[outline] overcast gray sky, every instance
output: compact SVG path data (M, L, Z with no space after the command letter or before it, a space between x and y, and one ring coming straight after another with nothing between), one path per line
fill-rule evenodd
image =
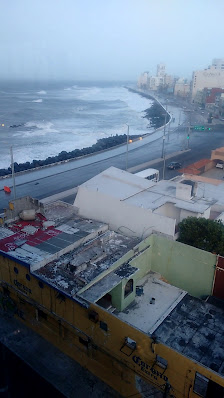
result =
M0 78L55 79L90 80L136 80L139 74L145 70L155 74L157 62L165 62L168 73L190 78L193 70L207 67L211 62L213 58L224 58L224 25L223 21L224 9L224 0L67 0L0 0L1 21L0 25L1 73Z

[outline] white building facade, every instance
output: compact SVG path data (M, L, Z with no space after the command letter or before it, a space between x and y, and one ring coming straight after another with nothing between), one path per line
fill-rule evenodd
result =
M140 88L147 89L149 84L149 72L145 72L141 74L138 80L137 86Z
M155 231L166 235L173 239L176 239L176 226L185 218L191 216L209 218L210 214L210 202L196 197L196 189L195 185L186 181L181 181L177 183L165 180L155 183L114 167L109 168L80 186L74 203L79 215L86 218L89 218L109 224L109 228L129 236L134 236L143 239Z
M190 93L190 88L191 90L190 83L187 82L186 79L180 79L175 83L174 90L174 95L182 97L187 97Z
M212 64L213 65L208 68L203 70L194 71L193 73L192 84L192 99L194 102L194 99L198 91L202 91L205 88L224 88L224 59L214 59Z

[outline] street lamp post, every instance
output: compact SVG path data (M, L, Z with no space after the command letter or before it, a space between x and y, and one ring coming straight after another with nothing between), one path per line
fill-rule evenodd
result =
M163 181L165 178L165 141L166 129L167 113L167 99L166 102L166 108L165 119L164 130L163 134L162 149L162 156L161 156L163 159ZM168 130L168 136L169 135L169 131ZM169 136L168 137L169 140Z
M169 121L168 130L168 140L169 142L170 130L171 121ZM171 116L171 120L172 120L172 114Z
M187 149L189 149L190 139L191 126L191 122L192 110L185 110L185 113L186 111L189 115L188 125L187 134Z
M165 121L163 134L162 149L162 153L161 157L163 158L164 156L165 140L166 128L167 112L167 100L166 102L166 106Z
M163 181L165 178L165 152L164 150L163 164Z
M16 192L15 179L14 166L13 153L13 149L11 145L10 149L11 159L11 165L12 175L13 185L14 199L16 199Z
M178 125L182 124L181 123L181 111L180 109L179 116L179 121Z
M128 151L129 137L129 126L130 125L126 124L127 128L127 138L126 153L126 172L128 168Z

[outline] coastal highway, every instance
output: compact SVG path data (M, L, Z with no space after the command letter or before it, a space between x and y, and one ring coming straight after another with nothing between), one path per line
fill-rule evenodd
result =
M126 164L128 164L128 169L132 169L140 164L146 163L150 163L149 167L159 168L161 177L162 177L163 163L162 155L163 129L162 129L143 139L129 144L128 157L125 145L117 148L69 162L25 173L16 177L16 196L21 197L27 195L40 199L68 190L82 183L111 166L126 169ZM173 160L180 161L184 167L202 158L210 158L211 150L224 145L224 127L218 126L210 131L195 131L190 134L190 140L187 139L187 124L185 121L183 126L178 128L174 125L166 129L165 148L165 152L166 164ZM14 199L13 191L8 195L3 190L4 185L12 187L12 178L0 179L0 213L7 206L9 201ZM197 112L192 112L191 117L192 123L204 123L203 116ZM165 178L169 179L178 174L178 171L171 171L165 168Z

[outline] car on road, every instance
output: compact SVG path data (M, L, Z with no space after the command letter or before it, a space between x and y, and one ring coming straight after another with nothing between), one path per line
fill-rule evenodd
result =
M172 162L168 164L167 168L171 170L178 169L182 167L182 164L179 162Z
M223 169L224 167L224 165L222 161L221 161L216 164L216 168L218 168Z

